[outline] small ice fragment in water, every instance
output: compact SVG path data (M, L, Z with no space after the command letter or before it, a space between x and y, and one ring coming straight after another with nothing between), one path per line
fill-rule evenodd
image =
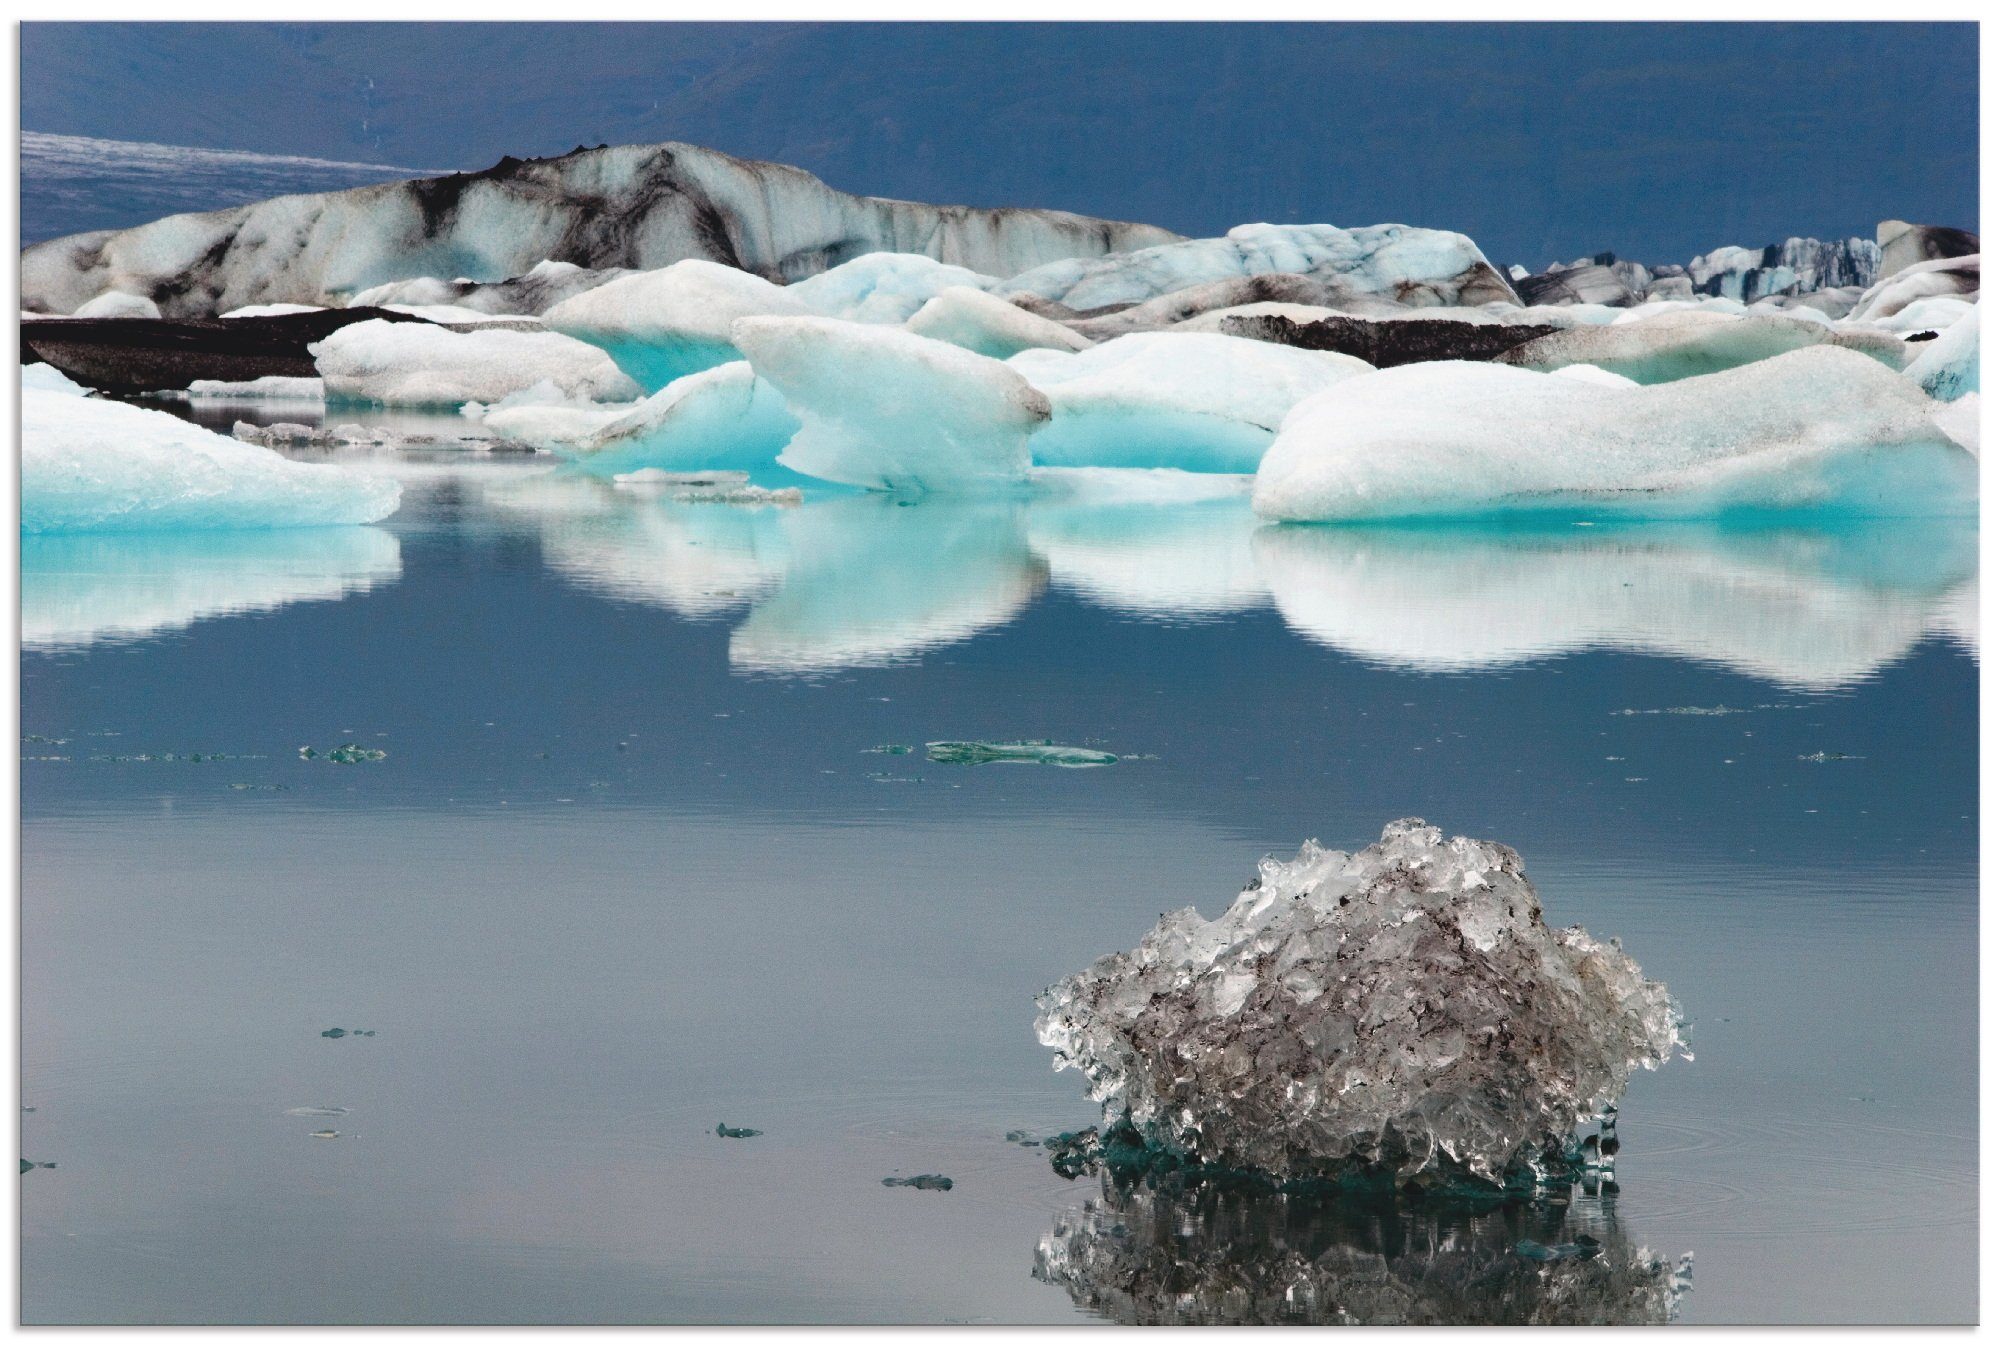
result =
M1581 1160L1574 1129L1620 1095L1631 1073L1685 1052L1679 1011L1663 986L1648 981L1615 941L1598 941L1578 927L1551 930L1515 851L1405 820L1388 824L1379 843L1350 855L1308 842L1294 860L1264 859L1257 880L1214 922L1187 908L1164 917L1134 953L1109 955L1039 996L1038 1035L1062 1067L1082 1069L1109 1125L1191 1168L1242 1170L1283 1180L1373 1178L1436 1185L1504 1186L1573 1171Z
M891 744L882 744L862 750L865 754L910 755L914 750L911 745L889 743Z
M337 1130L328 1129L317 1131L310 1133L310 1138L325 1140L329 1140L338 1138L340 1134Z
M389 755L385 750L364 747L356 743L349 742L323 752L306 745L299 749L300 760L322 760L338 764L350 764L382 761Z
M358 1037L362 1036L371 1037L375 1036L375 1030L346 1030L339 1027L335 1027L321 1032L320 1036L329 1039L337 1039L352 1035Z
M337 1116L346 1115L350 1109L336 1106L306 1106L286 1109L286 1116Z
M719 1137L736 1139L757 1137L763 1134L759 1129L732 1127L722 1123L718 1123L715 1129L715 1134Z
M1811 754L1799 755L1798 760L1805 762L1824 763L1839 761L1866 760L1862 756L1839 753L1832 753L1824 751L1819 751Z
M1093 767L1116 763L1119 759L1117 754L1090 749L1056 744L1051 740L1010 742L938 741L926 743L928 759L935 762L957 764L983 764L1001 762L1039 763L1064 767Z
M31 1161L24 1158L20 1160L22 1174L34 1169L54 1169L58 1166L53 1162Z
M929 1191L951 1191L954 1184L951 1178L936 1174L922 1174L906 1178L891 1177L882 1179L882 1184L886 1187L905 1187Z
M1004 1139L1025 1148L1039 1148L1043 1143L1042 1139L1027 1131L1016 1129L1006 1133Z

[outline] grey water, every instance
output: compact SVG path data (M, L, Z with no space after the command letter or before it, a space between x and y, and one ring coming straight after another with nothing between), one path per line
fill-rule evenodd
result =
M981 503L832 496L785 509L690 503L550 472L548 459L412 452L375 460L406 480L405 508L379 528L22 540L22 1155L21 1200L23 1320L35 1323L1503 1320L1740 1322L1971 1321L1976 1317L1976 537L1967 525L1922 522L1729 529L1566 520L1492 531L1260 528L1241 498L1169 504L1068 497ZM1696 1056L1636 1079L1622 1106L1617 1182L1554 1214L1359 1211L1273 1197L1104 1191L1017 1142L1096 1121L1076 1074L1055 1074L1031 1030L1034 994L1186 904L1218 913L1266 852L1363 844L1403 815L1517 847L1553 921L1616 937L1683 1002ZM1596 1264L1539 1263L1516 1250L1585 1229L1676 1269L1672 1294L1646 1296ZM1121 754L1101 768L929 762L926 741L1033 738ZM951 1177L950 1191L883 1184L927 1173ZM387 755L328 761L344 743Z

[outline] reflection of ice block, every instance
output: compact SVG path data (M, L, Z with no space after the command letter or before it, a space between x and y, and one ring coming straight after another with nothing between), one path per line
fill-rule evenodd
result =
M1500 365L1447 362L1408 365L1349 380L1298 405L1259 467L1254 502L1260 515L1286 523L1461 518L1555 510L1644 517L1702 517L1804 511L1880 517L1974 512L1978 461L1934 423L1939 406L1912 381L1853 351L1817 345L1727 371L1653 387L1605 388Z
M23 391L21 410L21 530L28 533L275 528L376 522L394 511L401 497L398 483L340 465L297 463L271 450L212 433L165 413L120 403L31 388Z
M1669 1261L1636 1244L1621 1226L1612 1195L1586 1196L1558 1205L1513 1205L1478 1211L1445 1205L1307 1199L1211 1187L1122 1187L1106 1182L1100 1198L1060 1217L1036 1249L1034 1275L1066 1291L1080 1308L1121 1324L1657 1325L1674 1319L1694 1280L1691 1254Z
M1018 503L929 500L907 508L876 496L819 501L782 513L779 524L787 539L790 559L782 588L757 604L731 636L730 658L740 668L791 672L883 665L906 659L1012 619L1041 588L1045 576L1024 542Z
M1972 520L1856 523L1842 528L1729 530L1694 524L1582 529L1265 527L1253 539L1258 563L1282 617L1302 635L1358 657L1390 665L1444 671L1491 667L1600 647L1698 659L1798 688L1832 688L1855 682L1909 651L1977 566L1977 534Z
M1361 360L1333 352L1308 350L1214 333L1133 333L1074 354L1040 350L1018 356L1009 363L1048 396L1053 417L1036 433L1029 447L1037 464L1057 466L1143 467L1231 473L1253 473L1286 415L1303 399L1372 369Z
M1236 497L1182 504L1107 501L1090 497L1033 500L1027 516L1029 543L1047 565L1052 584L1112 609L1155 617L1202 620L1263 605L1267 592L1251 543L1259 525L1241 494Z
M395 582L401 573L399 544L393 534L369 526L332 528L32 536L21 539L21 635L24 648L38 650L146 637L182 628L204 618L273 611L298 602L333 600Z
M716 503L682 503L596 479L557 472L509 483L488 493L490 505L534 519L541 532L543 556L550 568L584 588L614 598L661 607L688 617L712 616L745 606L773 588L785 571L788 546L775 509Z
M1505 1185L1568 1170L1577 1126L1620 1096L1632 1071L1659 1066L1680 1047L1680 1014L1663 986L1648 981L1615 941L1598 941L1578 927L1552 930L1515 851L1405 820L1388 824L1378 843L1349 855L1308 842L1294 860L1263 859L1256 880L1213 922L1190 908L1167 914L1132 953L1110 955L1041 994L1036 1030L1061 1067L1079 1068L1108 1119L1128 1118L1149 1143L1194 1164L1289 1178Z

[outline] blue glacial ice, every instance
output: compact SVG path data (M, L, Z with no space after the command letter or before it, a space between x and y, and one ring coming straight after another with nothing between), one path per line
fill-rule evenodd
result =
M949 343L999 360L1030 350L1080 351L1091 344L1088 339L1062 324L1031 313L1017 305L970 286L953 286L944 288L922 305L903 325L912 333Z
M776 388L802 426L779 457L779 464L825 481L898 492L981 490L1024 483L1029 470L1029 436L1049 420L1049 400L1005 363L895 328L819 318L752 317L737 321L731 334L758 376Z
M1816 345L1729 371L1653 387L1607 388L1497 365L1446 363L1408 365L1348 381L1299 405L1260 465L1252 503L1261 516L1284 523L1467 517L1550 510L1646 517L1688 517L1807 510L1875 516L1962 513L1976 508L1977 458L1938 426L1939 405L1911 380L1856 352Z
M1372 370L1355 356L1301 349L1213 333L1133 333L1077 353L1030 350L1008 362L1048 397L1052 419L1035 432L1030 448L1036 465L1059 467L1175 468L1200 472L1253 473L1285 417L1300 400Z
M209 432L163 412L41 389L26 389L22 397L21 472L21 527L23 533L256 528L373 523L394 512L401 497L399 483L342 466L298 463L273 451Z
M805 316L814 312L793 290L729 266L702 260L686 260L658 270L629 274L558 303L541 316L548 329L600 346L648 393L658 392L680 377L743 358L731 339L731 326L737 319L754 316Z
M801 426L775 388L755 374L748 362L738 360L685 376L621 414L554 445L555 451L581 470L606 478L649 469L675 473L709 469L755 471L769 469ZM497 429L510 423L503 415Z
M474 401L489 403L545 386L548 395L580 401L614 401L638 398L640 390L603 351L581 341L552 332L491 328L461 330L430 324L373 320L345 326L310 347L329 402L414 406L456 407Z
M1942 401L1954 401L1966 395L1979 393L1980 320L1978 308L1974 307L1931 341L1921 345L1919 354L1904 371L1931 395Z

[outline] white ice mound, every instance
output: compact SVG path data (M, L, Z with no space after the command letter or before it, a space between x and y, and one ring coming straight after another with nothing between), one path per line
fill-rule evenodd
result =
M1038 1036L1062 1067L1083 1070L1108 1122L1127 1115L1151 1143L1202 1164L1291 1178L1394 1174L1399 1180L1470 1179L1493 1183L1562 1166L1578 1125L1618 1099L1634 1069L1655 1068L1681 1047L1678 1010L1663 986L1648 981L1615 941L1601 943L1577 927L1551 930L1515 851L1405 819L1385 826L1380 842L1350 855L1309 841L1293 860L1263 859L1256 880L1213 922L1190 907L1165 916L1134 952L1106 957L1039 996Z
M578 400L611 401L636 399L641 391L601 349L557 333L490 329L461 331L429 324L372 320L343 327L310 347L329 401L418 406L455 406L474 401L494 402L547 381L562 397Z
M1976 254L1923 261L1900 269L1865 290L1847 316L1851 321L1880 323L1894 318L1909 306L1927 298L1958 296L1977 296L1981 286L1981 257Z
M1044 466L1172 468L1206 472L1253 473L1288 412L1302 400L1371 369L1363 360L1333 352L1313 351L1215 333L1159 332L1129 334L1076 354L1029 351L1009 362L1048 396L1052 412L1051 424L1037 432L1030 447L1036 463Z
M1012 277L997 287L1001 293L1027 293L1081 311L1142 302L1199 284L1267 274L1297 274L1338 286L1349 297L1375 296L1414 306L1516 302L1514 292L1466 235L1391 224L1349 230L1326 225L1244 224L1222 237L1171 243L1107 257L1070 259L1051 263Z
M1905 370L1906 375L1915 380L1932 396L1943 401L1953 401L1980 390L1979 363L1979 313L1976 307L1938 335L1936 339L1920 346L1920 353Z
M45 363L20 366L20 386L24 391L31 389L80 397L89 395L90 389L70 379L52 366Z
M1809 346L1832 345L1859 350L1891 368L1900 369L1908 354L1902 341L1887 333L1863 329L1836 332L1823 325L1773 315L1733 316L1700 308L1676 308L1652 314L1652 304L1626 313L1647 315L1636 320L1621 319L1606 325L1580 326L1538 338L1497 357L1497 362L1547 372L1575 365L1589 365L1643 384L1656 384L1721 372Z
M711 469L753 470L770 466L801 426L775 388L755 375L749 363L739 360L683 377L629 411L573 441L555 445L555 451L596 476L612 476L649 469L677 472Z
M341 466L297 463L269 449L217 435L162 412L31 388L23 391L21 438L21 529L28 534L163 529L263 528L376 522L396 510L401 488L397 483Z
M802 302L812 313L859 322L898 324L906 322L930 300L947 289L987 290L995 283L993 278L919 254L881 252L866 254L787 287L786 293Z
M1266 518L1286 522L1469 517L1558 508L1643 517L1699 517L1806 508L1864 517L1967 512L1977 497L1977 461L1934 423L1936 405L1909 379L1858 353L1823 346L1806 348L1730 371L1654 387L1608 388L1496 365L1449 362L1412 364L1348 381L1298 406L1259 468L1252 505Z
M157 319L161 317L160 308L148 297L116 290L107 290L77 308L72 316L79 318Z
M832 482L900 492L974 489L1024 481L1029 467L1029 435L1049 420L1049 401L1007 364L899 329L819 318L743 318L731 333L758 376L775 387L803 426L778 459L785 467Z
M804 316L814 311L791 290L736 268L692 258L661 269L624 276L559 303L542 314L545 327L603 348L650 393L660 390L679 377L742 358L730 338L731 325L740 318L763 315Z
M907 330L932 339L942 341L1000 360L1034 348L1076 352L1090 345L1089 340L1061 324L1039 316L984 291L966 285L943 288L911 316L905 324Z

